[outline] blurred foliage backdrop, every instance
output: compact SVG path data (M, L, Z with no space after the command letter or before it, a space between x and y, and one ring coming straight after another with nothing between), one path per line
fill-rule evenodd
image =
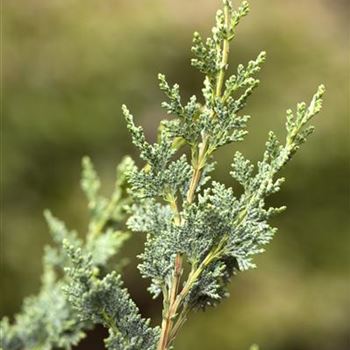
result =
M180 82L185 97L201 91L202 76L189 66L191 37L194 29L206 33L212 24L214 13L220 3L216 0L49 0L9 0L4 2L4 60L2 197L3 195L1 314L13 315L19 308L22 298L38 289L43 245L50 240L41 213L47 206L70 226L84 232L86 225L86 211L84 199L79 189L80 161L83 154L91 155L101 175L107 191L111 188L116 164L126 152L135 156L120 110L121 103L128 104L139 122L143 124L150 139L155 138L155 127L164 113L159 106L163 96L157 89L157 72L164 72L171 82ZM232 49L231 64L235 65L255 57L260 50L267 50L268 59L260 76L262 83L245 110L253 116L248 137L241 149L255 161L260 157L268 130L273 129L282 135L286 108L310 97L319 83L325 82L327 90L323 113L315 120L317 131L285 172L287 181L281 193L273 198L274 203L288 204L288 211L274 223L280 227L279 233L267 253L257 259L259 269L236 276L231 286L231 298L214 310L193 315L180 335L176 345L178 350L197 349L247 349L252 342L258 342L263 350L349 349L350 312L349 164L349 4L347 0L268 0L263 1L251 0L252 12L240 26ZM144 291L145 281L141 280L136 269L136 259L132 258L125 272L127 284L145 315L160 317L160 309ZM228 169L234 150L230 146L218 153L219 167L215 177L229 184ZM143 238L134 236L123 253L132 257L141 251ZM80 348L85 349L103 348L99 337L105 333L101 330L90 336Z

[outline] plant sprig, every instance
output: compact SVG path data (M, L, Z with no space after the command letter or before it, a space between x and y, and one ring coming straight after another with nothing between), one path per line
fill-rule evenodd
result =
M277 229L268 224L271 217L283 211L285 207L267 207L265 201L268 196L279 191L285 179L277 175L314 130L308 123L321 110L324 85L320 86L309 104L299 103L295 112L287 110L286 135L284 142L279 141L274 133L270 132L261 161L254 165L239 152L234 152L231 175L243 188L243 193L237 197L232 189L212 179L211 173L215 168L214 154L218 148L244 140L250 116L241 113L253 91L260 84L256 76L267 55L263 52L245 66L240 64L234 74L228 75L230 44L236 34L237 26L250 10L245 0L236 11L229 0L223 0L223 10L218 10L211 36L204 41L198 32L194 34L192 51L195 56L190 63L204 75L202 99L193 96L184 104L181 98L179 84L170 85L163 74L158 75L160 88L168 99L161 104L171 118L163 120L159 125L157 142L151 143L146 139L142 127L135 125L134 118L126 106L122 108L132 140L145 164L139 168L128 158L119 169L112 197L108 199L99 194L100 181L89 159L83 159L82 187L86 195L91 216L85 243L47 211L45 215L57 247L48 249L45 255L43 285L40 294L26 302L22 313L18 316L14 325L10 325L7 319L2 320L2 350L13 350L61 347L69 349L83 337L86 329L100 323L109 330L109 337L104 341L108 350L170 350L181 328L192 311L214 306L228 295L227 286L233 274L255 267L254 256L264 251L265 247L272 239ZM132 231L146 233L145 247L138 266L142 277L150 279L149 291L154 298L163 297L162 321L160 327L151 325L150 320L143 318L137 306L123 284L119 265L110 272L109 262L128 235L119 231L117 226L127 217L127 227ZM123 197L125 186L128 190L128 198Z
M174 117L161 123L159 142L152 145L147 142L140 127L135 126L133 119L127 109L123 108L133 140L148 166L140 170L135 168L130 174L131 192L137 200L127 224L132 230L147 232L147 241L139 268L143 276L152 280L149 290L156 297L163 295L163 317L160 337L157 350L168 350L191 310L214 305L227 295L226 285L233 273L254 267L253 256L264 251L263 246L270 242L276 230L266 222L270 217L282 211L285 207L265 209L265 197L278 191L284 178L274 179L277 173L293 155L313 129L304 125L320 110L324 87L320 86L308 107L304 104L299 104L295 118L291 111L287 112L287 133L286 142L283 146L271 131L262 161L255 167L239 153L235 154L231 175L244 187L244 192L239 199L234 196L232 189L214 181L208 184L210 178L209 173L213 168L212 157L216 150L224 145L243 140L247 132L246 127L250 116L238 114L245 106L248 98L260 82L255 76L267 56L263 51L255 59L249 62L246 67L239 65L236 74L227 77L230 43L235 36L237 26L250 9L245 0L235 12L230 2L225 0L223 10L217 11L216 24L212 30L212 36L204 41L198 33L194 34L192 51L196 57L192 59L192 65L205 75L203 92L204 104L199 104L197 96L192 96L186 105L182 103L178 83L170 87L164 75L159 75L160 87L169 99L161 105ZM188 160L186 155L178 156L182 149L170 147L180 139L191 148L191 156ZM184 263L191 265L189 273L185 276L183 268Z

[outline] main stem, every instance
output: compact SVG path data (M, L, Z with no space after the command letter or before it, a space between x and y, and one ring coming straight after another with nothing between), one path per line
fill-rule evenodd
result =
M184 320L181 319L174 325L178 310L190 290L192 286L203 270L215 257L214 255L208 255L198 268L192 270L182 290L178 293L182 272L183 257L177 253L175 260L174 271L167 295L167 299L164 303L163 317L161 329L161 333L158 345L157 350L168 350L170 344L174 338L178 329ZM189 204L193 202L196 190L201 177L202 171L206 161L206 156L208 145L208 136L204 135L198 151L198 155L194 163L194 169L186 199ZM222 90L225 74L227 68L229 51L229 41L227 38L223 41L222 51L222 57L220 66L220 70L217 77L215 92L215 98L222 96ZM226 28L229 29L229 9L226 5L224 8L225 24ZM181 224L181 220L176 219L176 224Z

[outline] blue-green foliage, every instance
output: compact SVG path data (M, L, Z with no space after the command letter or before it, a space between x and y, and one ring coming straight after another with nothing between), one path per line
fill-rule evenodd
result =
M191 168L188 164L185 156L175 160L171 160L175 152L172 143L174 138L169 133L166 127L160 132L160 142L151 144L146 141L143 131L141 127L136 127L133 121L133 117L125 106L123 106L123 112L127 121L127 124L132 136L133 141L140 151L140 157L149 165L140 170L135 168L131 170L132 176L129 176L131 190L136 197L143 198L164 196L168 193L174 193L179 190L182 194L186 192L186 186L191 176Z
M2 349L19 349L43 349L62 348L69 349L85 336L84 331L89 327L89 323L82 323L76 316L68 302L66 296L62 291L63 281L57 281L52 271L46 270L44 274L45 280L38 295L31 297L25 299L21 313L16 316L14 325L10 325L8 319L4 318L1 323L2 336L1 343Z
M119 169L114 191L109 200L99 194L100 182L89 158L83 160L82 187L87 196L90 219L86 241L82 240L48 212L45 213L56 247L47 248L44 261L43 285L39 294L27 300L14 325L10 325L7 319L2 320L2 348L8 350L62 347L68 349L84 336L84 331L95 324L103 324L109 331L109 336L105 341L107 348L113 350L141 350L170 349L177 332L190 311L215 305L227 296L227 285L234 273L256 267L252 258L265 249L277 230L269 225L269 218L285 209L266 207L266 197L278 191L284 180L277 174L312 133L313 127L307 125L311 118L320 111L324 87L320 85L310 104L298 103L296 112L287 111L286 138L282 143L271 131L261 161L254 165L239 152L234 153L231 175L243 188L243 193L237 197L232 189L212 179L210 174L215 168L214 153L219 147L242 141L247 132L248 115L241 113L250 95L260 82L256 77L266 56L263 51L245 66L239 65L235 73L227 78L229 44L235 36L237 25L250 9L245 0L236 12L228 0L224 0L224 11L219 10L211 36L204 42L198 33L194 33L192 65L205 75L201 98L193 96L185 103L181 100L179 85L170 86L164 75L159 74L159 86L168 99L161 105L171 117L160 122L157 142L151 143L146 140L142 127L135 125L134 118L125 105L122 109L132 140L145 164L139 168L128 158ZM142 318L136 305L125 288L117 271L108 272L108 261L116 254L127 235L118 230L118 223L124 218L126 206L129 214L127 225L133 232L143 232L147 235L144 252L140 256L139 270L144 278L150 279L149 291L155 298L163 294L163 328L150 327L150 321ZM130 199L123 199L122 192L126 180Z
M129 175L133 196L138 199L131 209L132 214L128 221L129 229L148 234L144 253L140 255L141 261L139 268L143 276L151 279L150 291L154 297L171 288L175 257L178 253L187 260L196 278L191 282L185 305L191 308L200 308L215 304L227 294L225 288L233 273L255 267L253 256L263 251L266 244L270 242L276 230L268 222L271 216L281 212L284 208L265 208L265 198L280 189L283 179L276 177L278 172L294 154L314 128L305 125L320 110L324 87L320 86L308 107L305 103L299 104L295 116L291 111L287 112L287 134L285 143L280 143L274 134L270 133L262 160L255 167L238 152L233 158L231 175L243 186L244 192L238 197L234 195L232 188L210 180L209 171L214 167L210 161L214 151L224 145L243 140L249 116L239 114L259 81L255 76L266 57L264 51L245 66L239 65L235 74L223 79L228 67L224 57L228 53L227 44L235 37L237 23L248 13L248 5L245 1L237 11L233 11L229 1L224 1L226 12L219 10L211 37L205 41L195 32L192 51L195 56L191 64L204 74L203 103L198 102L199 98L193 95L185 105L181 100L179 84L170 85L163 75L159 75L160 89L165 92L168 101L161 104L172 118L164 121L160 125L161 135L159 142L149 145L140 126L136 126L128 108L123 109L133 141L146 165L140 169L134 168ZM196 184L197 199L193 200L189 194L192 179L198 173L200 178ZM181 153L183 148L173 146L180 143L190 146L191 157ZM200 185L207 183L205 189Z
M67 286L68 280L63 271L64 267L70 265L70 259L62 245L63 241L69 242L70 246L80 250L91 257L91 264L96 268L106 269L110 258L116 254L127 237L125 233L118 231L118 223L124 215L123 208L126 203L122 196L122 187L125 181L125 170L131 162L127 159L118 167L116 184L110 200L99 195L99 180L91 162L88 158L83 158L82 188L87 196L91 212L89 230L85 243L75 231L69 231L63 222L54 217L48 210L44 213L54 245L46 247L43 262L44 271L42 278L42 285L40 291L37 295L26 298L20 313L16 315L14 324L10 324L8 319L4 318L1 322L1 346L2 350L45 349L61 348L70 349L85 336L85 331L92 326L92 322L88 320L82 321L68 300L67 296L63 289Z
M67 244L66 249L72 261L72 267L66 269L71 282L65 288L67 294L77 314L83 322L92 322L95 324L101 324L108 328L110 333L109 337L105 342L108 349L119 350L150 350L154 348L159 332L158 328L154 328L150 327L149 320L142 319L140 315L137 307L130 297L127 291L123 287L120 277L115 271L102 277L98 268L93 263L92 255L84 254L81 250Z

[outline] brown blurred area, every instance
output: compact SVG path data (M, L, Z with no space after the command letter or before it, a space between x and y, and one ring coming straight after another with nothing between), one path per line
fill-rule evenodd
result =
M220 1L206 0L88 0L10 0L3 4L3 117L1 295L1 314L13 315L20 307L23 297L36 292L40 283L42 250L49 238L42 214L43 209L48 207L69 226L84 233L87 218L85 201L79 189L80 159L86 154L92 157L102 178L106 193L112 186L115 166L125 153L137 156L127 132L120 108L122 103L128 104L137 122L143 125L149 139L154 139L157 124L164 114L160 107L163 97L157 86L157 72L165 73L170 82L179 82L184 98L200 92L203 77L189 65L192 33L197 30L204 34L208 33ZM192 315L176 342L176 349L227 350L246 349L255 341L264 350L342 350L350 349L350 282L349 177L349 2L345 0L277 0L251 1L251 13L240 25L231 51L230 68L256 57L261 50L267 51L268 59L260 75L261 83L244 112L252 115L249 135L243 144L223 148L217 155L218 165L215 178L230 185L229 165L236 148L255 161L260 158L269 129L283 135L285 110L300 101L310 99L318 84L325 83L327 90L323 111L315 120L316 132L284 172L287 181L280 193L272 198L273 203L287 204L289 210L273 222L279 227L279 232L267 252L257 258L258 269L237 275L230 286L231 297L214 310ZM144 315L159 319L161 306L146 293L147 281L141 279L136 268L136 254L142 251L143 237L135 235L127 244L123 254L130 257L131 262L124 272L126 283ZM103 329L89 335L80 349L102 349Z

